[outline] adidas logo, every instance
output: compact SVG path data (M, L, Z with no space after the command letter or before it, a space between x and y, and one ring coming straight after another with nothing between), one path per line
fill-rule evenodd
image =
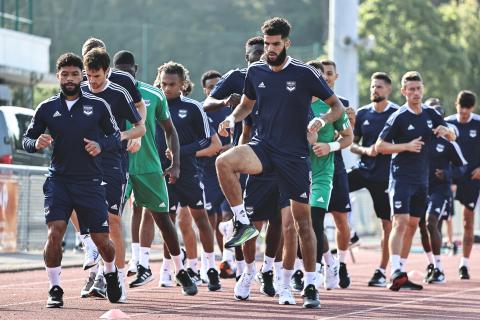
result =
M407 129L407 130L411 131L409 130L414 130L415 129L413 125L410 124Z
M306 198L305 199L309 197L307 196L306 192L305 192L299 196L302 198Z
M324 197L320 197L317 199L317 203L318 202L324 203L325 202L323 198Z
M117 204L115 204L109 208L112 208L110 209L118 210L118 208Z
M107 185L108 184L104 181L102 181L100 185L103 186L103 185Z
M262 82L261 82L258 87L259 88L266 88L265 84Z
M369 125L370 124L368 120L365 120L363 123L363 125Z
M53 118L58 117L62 116L61 115L61 114L58 110L53 114Z
M440 213L441 211L441 209L440 208L437 208L436 207L435 212Z
M473 208L475 205L474 201L473 203L472 201L470 204L469 202L469 206Z
M203 205L203 202L201 200L197 202L196 205Z
M161 208L165 208L166 206L167 205L163 202L159 204L160 209Z
M109 225L107 219L102 225L102 227L108 227Z
M352 208L351 207L350 204L347 204L345 208L348 209Z

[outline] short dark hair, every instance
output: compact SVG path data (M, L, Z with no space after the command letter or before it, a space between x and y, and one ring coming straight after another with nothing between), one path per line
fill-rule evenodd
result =
M201 79L202 87L205 87L205 84L207 80L218 78L221 78L221 74L218 71L214 70L208 70L202 74Z
M73 53L64 53L57 59L56 63L56 67L57 73L62 67L71 66L72 66L80 68L80 70L83 70L83 63L81 58L77 55Z
M114 65L135 65L135 59L133 54L129 51L125 50L121 50L114 55L113 62Z
M372 80L382 80L386 83L390 85L392 84L391 78L389 77L387 73L383 72L376 72L372 74L371 79Z
M258 36L250 38L246 41L245 46L246 48L251 46L259 44L263 46L264 44L264 39L262 37Z
M333 60L325 59L326 60L321 60L320 63L324 66L325 66L329 65L334 67L334 68L336 72L336 64Z
M102 48L95 48L91 50L84 56L83 64L84 62L85 68L86 68L94 70L98 70L102 69L105 71L109 68L110 64L110 58L106 50Z
M104 42L102 40L92 37L91 37L85 41L82 47L82 56L83 56L93 49L96 48L102 48L106 50L106 46Z
M281 35L282 39L286 38L288 37L290 32L291 26L287 20L283 18L275 17L264 22L261 28L262 33L265 35L273 36L277 35Z
M161 72L163 72L169 74L177 74L183 82L190 78L189 77L189 71L181 64L173 61L169 61L169 62L163 64L158 68L157 79L159 84L160 82L160 76Z
M322 71L323 74L324 71L324 67L322 63L320 62L322 61L315 60L311 60L306 63L306 64L311 66Z
M405 86L407 81L419 81L423 83L423 80L420 73L417 71L408 71L402 76L401 83L402 87L404 87Z
M476 102L476 96L474 92L467 90L463 90L461 91L460 91L457 97L456 102L461 108L471 108L475 106Z

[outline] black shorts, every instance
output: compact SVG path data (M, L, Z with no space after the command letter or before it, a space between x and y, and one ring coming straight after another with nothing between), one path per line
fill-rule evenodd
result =
M334 212L347 213L351 211L351 206L349 194L349 187L347 174L345 168L333 175L333 180L332 187L331 196L328 209L328 212Z
M388 194L388 181L373 181L365 178L361 173L359 169L355 169L348 173L348 179L350 192L358 191L359 190L365 188L367 189L371 196L375 212L378 218L384 220L390 220L391 216L391 211L389 199Z
M392 209L392 214L410 214L411 217L424 218L425 216L427 205L427 186L423 184L414 184L403 182L393 181L392 179L389 186L389 193L390 205Z
M433 190L429 193L428 200L427 215L434 215L438 218L448 217L449 213L448 209L450 202L451 194L449 194L443 190Z
M209 215L220 213L222 213L222 208L223 204L226 200L224 195L221 189L218 181L218 177L215 175L203 175L201 183L202 183L205 196L205 208Z
M193 209L204 209L205 207L204 191L197 175L193 175L183 176L181 175L179 179L173 184L167 184L168 191L169 197L170 209L170 213L175 213L177 205L183 207L187 206Z
M103 178L103 182L101 183L105 186L106 192L106 198L108 206L108 212L117 215L122 215L123 209L125 202L126 184L123 182L126 180L124 174L118 171L116 172L105 172Z
M456 199L463 205L467 208L473 211L475 209L479 195L479 185L478 181L466 180L457 183Z

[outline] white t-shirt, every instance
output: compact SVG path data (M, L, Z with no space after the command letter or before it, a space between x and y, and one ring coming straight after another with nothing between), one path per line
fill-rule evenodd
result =
M70 111L72 107L79 99L78 97L77 99L73 100L65 100L68 110Z

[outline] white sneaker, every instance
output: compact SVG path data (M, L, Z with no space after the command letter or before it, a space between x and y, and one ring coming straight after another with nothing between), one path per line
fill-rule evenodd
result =
M229 220L224 222L220 222L218 227L220 232L223 236L226 239L230 239L233 233L233 220L231 219Z
M320 290L324 283L324 268L322 265L319 270L316 271L315 278L315 286L317 290Z
M281 275L276 275L278 274L274 273L273 285L276 292L279 292L281 287Z
M158 286L161 287L173 287L174 285L174 281L173 274L170 270L162 268L160 274L160 278Z
M119 300L118 299L118 303L125 303L127 299L127 293L125 284L125 280L123 276L121 279L119 279L120 284L122 292L122 294ZM120 277L120 274L119 275Z
M247 300L249 297L250 293L250 289L251 283L254 277L254 274L244 273L243 273L240 278L236 283L234 289L234 298L238 300Z
M336 288L338 288L339 284L339 264L338 260L334 258L333 261L334 261L332 265L330 266L327 265L325 268L325 272L324 285L325 289L330 290Z
M100 259L100 255L96 246L86 246L85 249L85 255L84 259L83 268L85 270L89 269L94 266L97 265Z
M127 270L127 277L129 277L135 275L137 273L137 269L138 261L133 259L132 258L129 262Z
M281 305L294 305L297 303L296 302L291 291L290 286L286 286L282 285L280 288L280 290L278 292L279 298L278 303Z

